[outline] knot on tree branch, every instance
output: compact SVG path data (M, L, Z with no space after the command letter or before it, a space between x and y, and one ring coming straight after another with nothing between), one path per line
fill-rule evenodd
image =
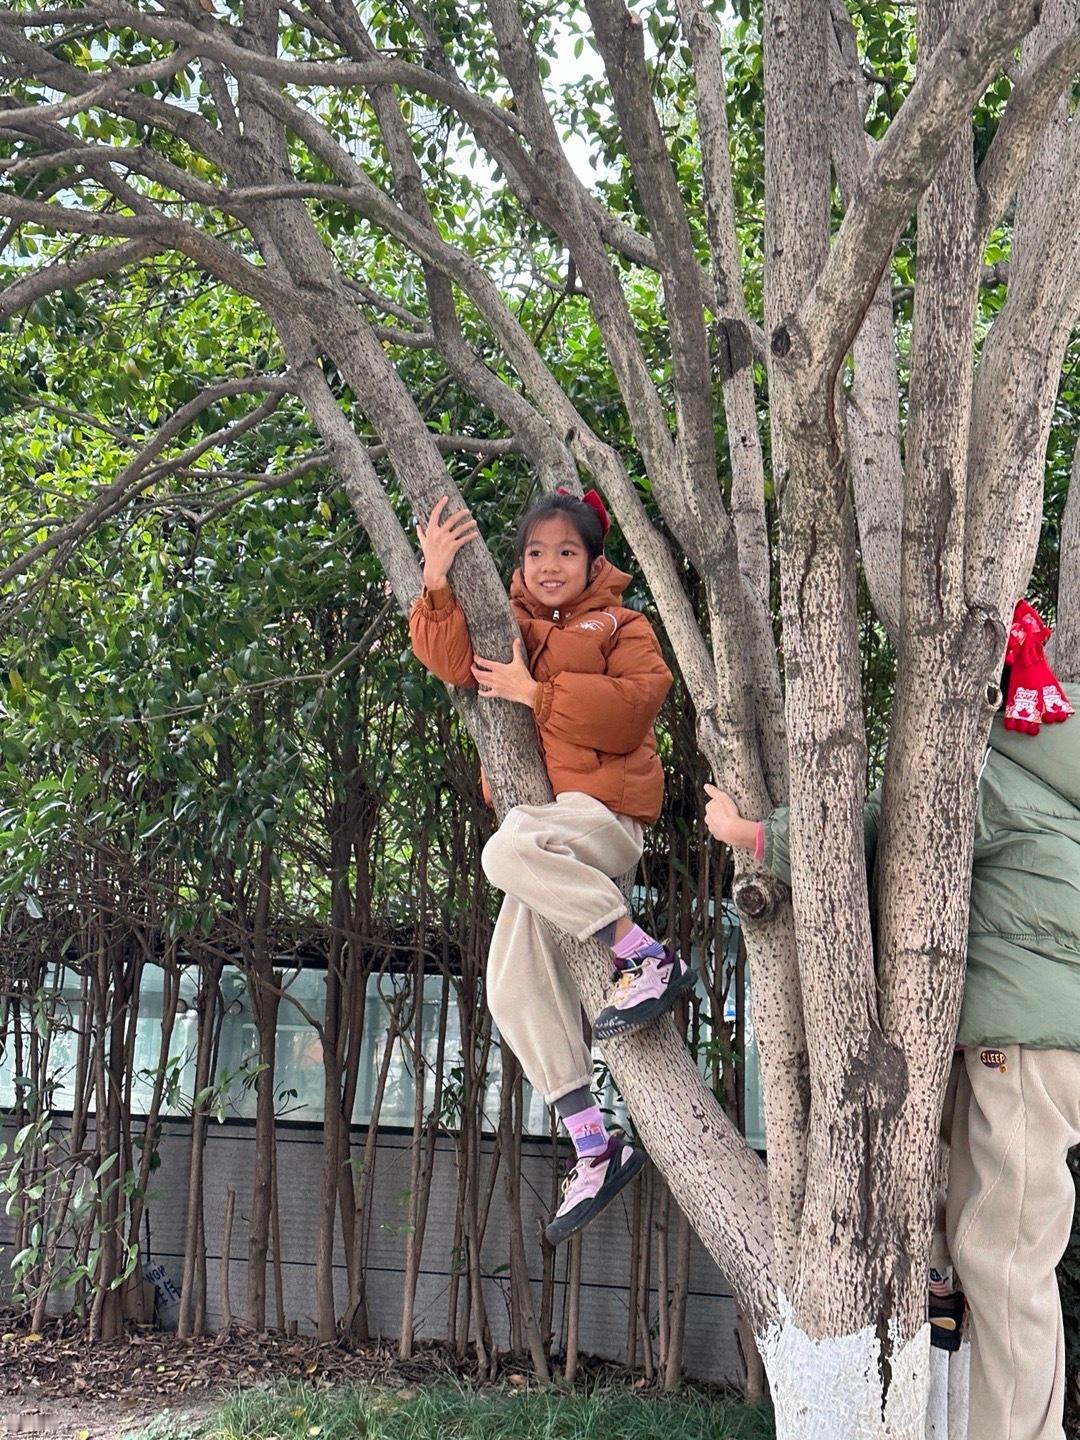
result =
M743 321L735 319L726 319L718 322L716 327L717 347L717 366L721 381L725 383L753 361L754 355L749 329Z
M754 872L736 879L732 888L732 897L741 920L759 923L771 917L781 901L783 893L780 883L764 872Z
M957 674L962 676L966 673L973 685L982 687L985 703L995 710L1000 703L999 679L1007 637L1007 626L996 609L989 605L976 603L970 606L965 622L960 630L956 645Z
M789 354L792 347L791 335L786 325L780 324L774 330L771 337L770 346L772 353L778 358L784 358Z

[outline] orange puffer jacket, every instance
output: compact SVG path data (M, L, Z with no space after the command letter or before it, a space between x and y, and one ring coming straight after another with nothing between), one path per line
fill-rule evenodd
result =
M649 825L659 817L664 780L652 725L672 682L651 625L642 614L618 604L630 577L606 561L594 580L570 609L552 610L526 590L519 570L512 576L511 599L533 675L540 684L534 714L547 772L555 794L570 791L586 792L616 812ZM447 684L474 687L473 652L464 614L449 588L422 594L414 604L409 618L413 649L420 661Z

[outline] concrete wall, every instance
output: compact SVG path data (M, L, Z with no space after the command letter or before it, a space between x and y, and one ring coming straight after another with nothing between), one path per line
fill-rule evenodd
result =
M314 1328L314 1230L321 1159L320 1130L284 1127L279 1135L278 1156L285 1306L287 1319L306 1331ZM237 1194L230 1267L230 1291L234 1315L243 1315L254 1131L249 1125L210 1125L206 1159L207 1272L209 1324L219 1322L222 1228L228 1186ZM630 1189L582 1238L581 1346L585 1352L614 1360L624 1360L628 1307ZM404 1269L405 1194L409 1181L408 1137L385 1132L379 1136L369 1271L372 1329L386 1338L397 1336ZM742 1367L735 1336L735 1309L728 1285L695 1238L692 1242L685 1362L688 1373L703 1380L739 1382ZM417 1338L439 1339L445 1334L456 1186L454 1142L446 1137L438 1142L416 1309ZM152 1254L179 1280L182 1265L188 1146L187 1125L167 1121L149 1209ZM550 1190L549 1145L526 1140L522 1176L525 1241L537 1306L540 1292L541 1252L535 1235ZM501 1177L495 1187L484 1247L487 1310L497 1342L507 1344L506 1306L501 1293L509 1283L505 1273L489 1274L508 1261L505 1202ZM563 1336L566 1250L560 1251L553 1329ZM341 1245L336 1260L341 1300L347 1289ZM268 1315L274 1316L272 1280L268 1280Z

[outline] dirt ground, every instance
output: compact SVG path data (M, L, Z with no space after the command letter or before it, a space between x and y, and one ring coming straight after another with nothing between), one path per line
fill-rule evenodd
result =
M396 1388L461 1373L461 1368L438 1346L420 1350L414 1363L400 1364L393 1345L375 1342L352 1349L319 1344L312 1339L246 1332L183 1341L153 1330L134 1327L122 1338L92 1345L75 1333L67 1334L60 1320L39 1336L14 1328L0 1332L0 1438L18 1435L55 1437L59 1440L119 1440L145 1429L163 1414L169 1414L177 1427L195 1436L218 1401L232 1390L293 1379L316 1384L370 1383Z
M213 1410L214 1400L208 1395L194 1403L181 1400L148 1400L133 1396L124 1401L49 1400L7 1396L0 1406L0 1436L41 1436L56 1440L130 1440L165 1415L170 1415L181 1431L195 1437Z

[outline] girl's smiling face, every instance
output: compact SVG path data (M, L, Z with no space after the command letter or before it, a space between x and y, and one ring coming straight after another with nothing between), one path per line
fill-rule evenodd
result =
M599 557L590 565L587 547L573 524L564 516L557 513L535 524L524 548L522 559L522 573L525 586L534 597L553 609L563 609L572 605L584 592L604 561Z

